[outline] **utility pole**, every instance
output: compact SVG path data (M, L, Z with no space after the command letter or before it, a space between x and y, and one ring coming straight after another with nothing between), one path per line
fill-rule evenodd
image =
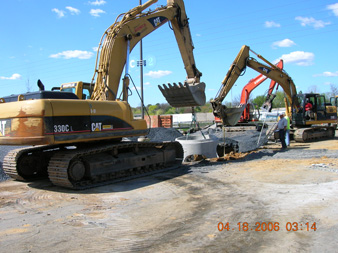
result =
M142 42L142 38L140 41L140 64L141 62L140 67L140 79L141 95L141 101L142 99L141 108L141 116L143 120L144 118L144 109L143 105L144 101L143 86L143 53ZM142 4L142 0L140 0L139 3L141 6Z

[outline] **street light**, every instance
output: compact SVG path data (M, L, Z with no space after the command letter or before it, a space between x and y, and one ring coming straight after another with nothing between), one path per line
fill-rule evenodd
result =
M144 102L143 85L143 66L145 63L143 64L143 53L142 42L142 38L140 41L140 62L139 60L137 64L140 65L140 79L141 97L141 118L144 119L144 106L143 108ZM141 6L142 4L142 0L140 0L139 3Z

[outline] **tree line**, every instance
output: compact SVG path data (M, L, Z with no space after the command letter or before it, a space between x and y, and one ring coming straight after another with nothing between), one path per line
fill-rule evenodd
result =
M145 107L149 115L158 115L173 114L192 113L192 107L186 107L176 108L171 106L167 103L158 103L154 105L149 104ZM278 91L275 93L276 97L273 101L273 108L285 108L284 97L285 99L285 93L282 91ZM265 95L261 95L249 100L249 103L255 106L255 108L260 108L265 101L266 97ZM212 107L210 101L213 99L210 99L206 104L202 106L198 106L194 107L196 113L197 112L205 113L212 112ZM325 95L326 101L329 101L330 97L333 97L338 94L338 87L334 85L331 85L331 92L322 93L321 95ZM234 107L240 105L240 95L231 102L226 102L223 104L227 107ZM134 115L141 114L141 107L132 108L132 110ZM308 92L311 93L318 93L313 91ZM298 92L302 94L302 91Z

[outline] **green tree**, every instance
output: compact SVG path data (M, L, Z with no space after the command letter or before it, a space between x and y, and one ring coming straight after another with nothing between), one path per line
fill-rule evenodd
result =
M275 95L276 95L275 99L273 101L273 108L285 108L285 104L284 99L285 96L284 92L280 91L277 91Z
M256 104L259 108L262 106L265 101L265 96L263 95L262 95L255 97L252 101L252 103Z
M156 109L155 115L163 115L164 114L164 110L162 109L158 109L157 111Z
M151 115L155 115L156 113L156 109L157 111L158 107L157 105L148 105L148 113Z
M164 113L167 114L176 114L176 108L172 107L168 108L168 110Z

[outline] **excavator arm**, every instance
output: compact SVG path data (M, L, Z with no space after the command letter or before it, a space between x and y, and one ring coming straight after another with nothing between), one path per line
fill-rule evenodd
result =
M250 95L252 91L256 88L267 79L268 79L268 77L262 74L261 74L256 77L250 80L244 87L242 91L241 96L240 104L247 104ZM276 81L272 80L271 80L267 95L268 97L271 96L274 89L276 85ZM276 65L278 68L283 69L283 60L280 60Z
M292 97L297 93L295 84L290 76L284 71L250 49L247 45L243 45L239 53L232 64L227 74L222 82L222 86L218 92L215 99L211 101L213 109L214 115L221 118L224 125L225 124L234 125L240 117L245 107L237 108L226 108L222 103L222 102L237 80L242 74L247 66L276 82L282 87L286 95L287 100L290 105L292 102ZM250 52L254 53L259 59L263 60L266 64L261 63L256 60L250 56Z
M241 96L240 104L242 104L246 105L246 106L243 112L242 118L245 122L246 121L250 120L250 104L248 104L249 97L252 91L256 88L268 78L267 76L260 74L258 76L250 80L244 87L242 91ZM272 80L271 79L270 85L268 91L267 97L262 107L262 108L266 110L271 111L272 107L272 103L275 97L276 96L272 93L276 85L276 81ZM283 69L283 60L280 60L276 65L278 68Z
M200 98L197 102L193 99L196 105L205 104L205 83L199 83L201 74L196 67L193 52L193 46L183 0L168 0L167 5L145 13L141 12L158 0L151 0L137 7L119 16L111 27L107 29L102 37L99 45L100 55L98 49L95 71L92 81L93 84L96 75L97 75L92 96L92 100L116 100L120 81L125 64L126 66L126 73L123 79L123 86L122 90L123 96L123 100L127 102L129 81L128 76L128 60L129 54L140 40L166 23L170 21L175 34L176 39L187 74L187 82L189 85L179 91L192 93L190 87L194 86L198 87Z

